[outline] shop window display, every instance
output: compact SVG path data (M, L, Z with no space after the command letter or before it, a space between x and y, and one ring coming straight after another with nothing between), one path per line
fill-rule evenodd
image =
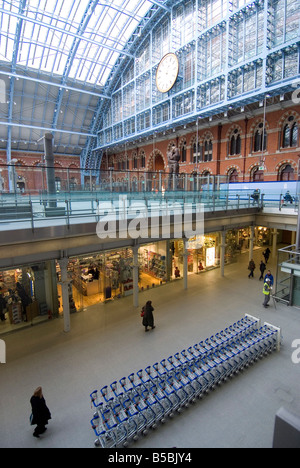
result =
M0 271L0 292L1 296L0 319L0 333L5 333L16 328L21 328L28 323L33 324L40 321L47 320L52 317L54 311L46 301L46 294L45 275L44 273L46 268L43 264L19 268L12 270Z
M83 257L70 259L68 269L73 288L73 295L76 307L80 310L84 307L96 304L103 301L132 294L133 290L133 279L132 275L133 263L133 255L131 249L127 248L114 251L109 251L99 254L96 253L87 257Z
M217 267L219 264L218 233L212 233L205 236L200 236L202 239L189 239L189 248L187 249L188 255L187 260L188 274L204 272L205 271ZM183 274L183 255L184 245L182 240L177 240L172 243L171 250L173 255L172 262L172 266L173 278L179 277L177 271L179 270L182 278Z

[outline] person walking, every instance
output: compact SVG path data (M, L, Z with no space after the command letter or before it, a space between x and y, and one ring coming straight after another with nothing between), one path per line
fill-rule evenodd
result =
M267 248L263 253L263 255L265 259L265 263L267 264L267 263L269 259L269 257L271 252L269 248L267 246Z
M269 307L269 304L268 304L270 300L270 293L272 288L270 284L270 279L268 278L267 277L263 287L264 300L263 305L265 308Z
M264 260L261 260L259 268L260 268L261 276L260 274L259 280L263 280L264 272L266 268L266 266L264 262L262 261Z
M44 433L47 428L45 427L48 423L48 420L51 419L51 414L46 404L42 391L42 387L38 386L35 391L33 395L30 400L31 405L32 409L32 416L31 425L37 425L33 433L33 436L39 438L39 435Z
M143 308L144 313L142 323L145 328L145 332L149 332L148 327L150 327L153 329L155 328L154 324L154 320L153 313L154 309L151 301L147 301L145 306Z
M256 268L255 263L253 259L251 259L248 266L248 270L250 270L250 272L248 276L248 278L252 277L253 279L254 275L253 275L255 268Z

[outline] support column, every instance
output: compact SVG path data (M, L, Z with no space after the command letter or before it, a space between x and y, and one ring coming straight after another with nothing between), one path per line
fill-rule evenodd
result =
M172 257L170 247L170 240L166 240L166 280L168 283L171 279L172 271Z
M275 227L272 233L273 238L272 239L272 259L275 259L277 254L277 242L278 232L276 228Z
M188 287L188 252L186 246L186 244L187 242L185 238L183 241L183 279L184 289L186 290Z
M69 293L69 284L67 272L68 258L64 257L59 260L58 260L60 267L61 273L61 277L62 299L63 312L64 324L64 332L69 332L70 330L70 316Z
M222 231L221 234L220 253L220 271L221 277L224 277L225 255L225 251L226 243L225 238L226 240L226 231Z
M44 142L45 160L46 168L47 188L48 194L56 194L55 183L55 171L54 166L53 143L53 135L50 133L46 133L44 137ZM50 207L56 207L56 201L50 199L49 204Z
M250 231L249 248L249 262L253 257L254 240L254 226L250 226Z
M139 288L138 284L139 276L139 272L138 253L138 249L139 249L137 245L134 245L132 251L133 249L133 306L138 308L139 304Z

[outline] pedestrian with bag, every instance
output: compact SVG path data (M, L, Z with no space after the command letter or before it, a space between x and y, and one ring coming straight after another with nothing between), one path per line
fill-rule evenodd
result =
M51 419L51 414L46 404L42 391L42 387L38 386L35 391L33 395L30 400L31 406L32 408L31 425L37 425L32 435L37 438L46 431L47 428L45 427L48 423L49 419Z
M154 320L153 313L154 309L151 301L147 301L145 306L143 307L142 312L141 314L143 318L142 323L145 328L145 332L149 332L148 327L150 327L153 329L155 328L154 324Z

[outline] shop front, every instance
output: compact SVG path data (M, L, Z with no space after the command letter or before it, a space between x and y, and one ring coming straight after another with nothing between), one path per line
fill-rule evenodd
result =
M10 332L26 326L30 323L31 325L51 319L57 315L58 311L58 300L56 292L56 279L54 266L54 262L49 261L31 265L23 266L13 269L1 270L0 275L0 334Z

